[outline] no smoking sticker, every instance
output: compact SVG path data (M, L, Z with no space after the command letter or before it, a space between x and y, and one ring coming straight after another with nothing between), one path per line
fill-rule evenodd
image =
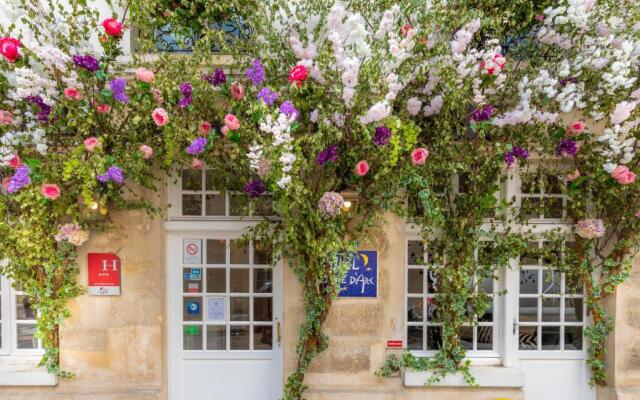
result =
M183 239L183 264L202 264L202 239Z

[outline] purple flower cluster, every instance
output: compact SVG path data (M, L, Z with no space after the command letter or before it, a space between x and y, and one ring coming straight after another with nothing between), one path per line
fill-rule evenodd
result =
M190 83L186 82L179 85L179 86L182 96L178 104L179 109L183 109L189 106L192 102L192 87Z
M188 147L187 146L186 152L190 155L194 155L202 153L204 151L207 144L207 138L201 137L194 139Z
M17 167L15 173L10 179L6 189L8 193L14 193L31 183L31 180L29 175L30 171L29 167L25 165L20 165L22 166Z
M382 146L388 144L391 136L392 134L391 130L387 127L383 125L376 127L374 136L373 141L374 145Z
M39 96L28 96L26 100L36 105L40 108L40 112L38 113L37 117L39 121L44 123L49 121L49 117L52 111L52 107L44 102L44 100Z
M568 139L561 140L556 149L557 155L567 157L571 157L575 156L578 151L578 147L575 141Z
M204 73L201 75L202 79L214 86L218 86L223 84L227 82L227 78L225 74L221 68L217 68L213 74L204 74Z
M123 172L121 168L116 166L110 166L105 174L98 175L96 178L99 182L106 183L110 181L113 181L121 185L124 181L124 177Z
M480 122L485 121L489 119L493 116L494 111L494 107L490 105L487 105L483 107L475 110L471 113L470 119L475 122Z
M330 161L335 163L338 159L338 147L335 145L331 145L319 153L316 160L317 165L321 166L325 164Z
M271 106L278 98L279 97L278 93L274 92L268 87L264 87L257 93L257 98L260 102L261 99L266 105Z
M563 87L570 83L576 84L574 83L578 83L578 79L575 77L568 77L560 80L559 84Z
M263 83L265 79L265 71L260 59L254 59L251 67L246 70L246 76L252 81L253 85L257 87Z
M99 70L99 61L91 55L75 55L72 57L74 62L77 67L82 68L90 72L95 72Z
M109 85L111 90L113 94L114 99L122 103L126 104L129 102L129 98L126 93L126 86L127 82L125 78L119 77L110 81Z
M263 181L259 179L249 180L245 185L244 188L245 193L251 198L256 198L260 196L265 193L266 187Z
M284 114L289 118L293 116L295 116L295 121L299 118L300 113L290 101L284 101L280 106L279 108L280 112Z
M504 160L510 168L517 159L526 160L529 156L529 151L519 146L515 146L511 151L505 153L504 156Z

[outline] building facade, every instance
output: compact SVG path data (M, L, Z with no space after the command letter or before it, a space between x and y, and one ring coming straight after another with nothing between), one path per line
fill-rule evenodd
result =
M82 295L70 304L71 318L64 323L61 333L61 368L75 374L74 379L57 379L36 366L42 351L33 336L35 316L21 292L4 279L0 291L2 310L2 351L0 355L0 399L17 399L261 399L280 399L285 378L295 367L295 346L303 313L297 278L284 261L270 268L270 257L256 245L238 240L257 217L242 216L240 200L211 186L211 172L185 170L184 179L170 180L166 192L159 195L158 205L171 205L165 218L151 218L141 211L112 214L119 229L95 235L80 249L80 282L88 284L88 253L113 253L121 262L121 294L113 296ZM428 356L438 349L440 327L430 321L437 309L433 298L438 286L429 269L439 267L437 248L423 247L415 227L390 214L361 249L375 252L377 270L373 297L343 297L336 299L326 326L331 345L314 363L306 377L309 399L445 399L637 399L640 379L640 325L637 269L608 306L616 317L616 328L609 342L609 387L595 389L589 386L589 370L585 363L587 345L581 330L589 323L580 292L568 290L564 276L545 267L544 260L521 256L493 282L484 282L478 287L493 294L493 305L474 327L469 327L462 336L479 388L468 388L460 376L451 376L434 385L425 386L429 373L407 371L398 377L382 378L373 375L387 356L406 348L418 355ZM502 196L523 198L554 194L522 193L519 178L504 185ZM560 225L555 216L538 216L540 230Z

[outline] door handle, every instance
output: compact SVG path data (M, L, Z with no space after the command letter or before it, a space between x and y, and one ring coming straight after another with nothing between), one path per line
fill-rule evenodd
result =
M278 347L281 343L281 323L282 322L278 321L276 323L276 329L277 341Z

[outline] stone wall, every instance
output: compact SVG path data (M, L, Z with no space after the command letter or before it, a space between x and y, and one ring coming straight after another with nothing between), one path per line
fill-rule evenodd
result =
M166 356L165 329L165 237L162 218L151 218L142 210L113 215L113 219L118 229L108 233L92 234L91 238L79 251L80 283L86 287L87 281L87 252L111 252L119 256L122 262L122 294L118 296L96 296L82 295L69 304L71 316L61 328L61 367L76 374L75 379L62 379L58 386L37 388L23 387L0 387L0 400L44 399L59 400L145 400L166 399Z

